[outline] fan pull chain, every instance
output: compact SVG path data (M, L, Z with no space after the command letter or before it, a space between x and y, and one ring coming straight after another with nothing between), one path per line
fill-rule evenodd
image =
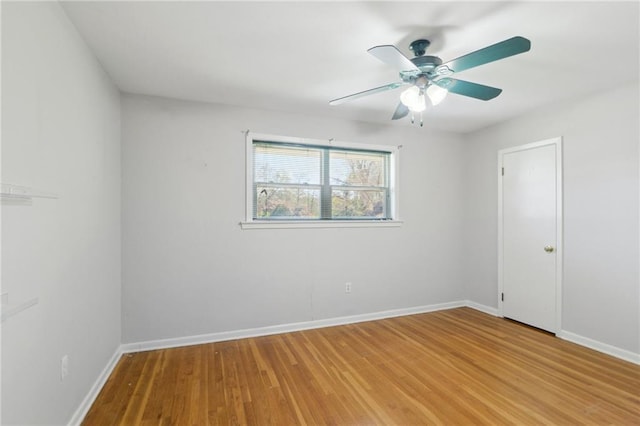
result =
M420 112L420 127L423 127L423 114L424 113Z
M414 122L414 114L412 110L411 117L411 123L413 126Z

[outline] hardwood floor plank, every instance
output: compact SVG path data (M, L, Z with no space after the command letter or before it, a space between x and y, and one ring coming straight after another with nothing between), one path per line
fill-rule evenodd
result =
M158 374L158 370L159 362L162 356L161 352L150 352L145 363L131 395L123 416L123 422L126 424L140 424L144 410L147 406L149 395L152 388L153 380Z
M640 367L557 338L551 334L508 320L493 317L468 308L457 309L292 333L125 355L120 360L85 419L84 425L246 425L349 425L353 424L412 425L485 424L489 425L568 424L601 424L640 425Z

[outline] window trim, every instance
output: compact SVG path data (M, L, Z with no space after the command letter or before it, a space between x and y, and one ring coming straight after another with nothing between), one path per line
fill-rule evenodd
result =
M323 140L275 135L259 133L246 132L245 141L245 220L239 223L242 229L277 229L300 228L337 228L380 227L397 227L402 225L399 214L399 175L398 171L399 155L399 150L397 146L367 144L329 140ZM254 201L253 192L253 141L268 141L304 145L309 145L332 148L341 148L357 150L389 152L389 206L391 219L323 219L277 220L262 220L253 218L253 205Z

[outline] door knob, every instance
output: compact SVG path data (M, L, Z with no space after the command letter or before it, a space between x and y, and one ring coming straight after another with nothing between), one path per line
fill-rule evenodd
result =
M545 246L544 249L546 252L550 253L554 252L554 247L552 246Z

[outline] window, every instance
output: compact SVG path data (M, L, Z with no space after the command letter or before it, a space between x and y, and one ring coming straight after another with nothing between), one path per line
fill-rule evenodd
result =
M255 134L248 133L247 138L247 223L304 222L382 222L396 219L397 204L395 198L395 179L397 152L396 147L351 144Z

